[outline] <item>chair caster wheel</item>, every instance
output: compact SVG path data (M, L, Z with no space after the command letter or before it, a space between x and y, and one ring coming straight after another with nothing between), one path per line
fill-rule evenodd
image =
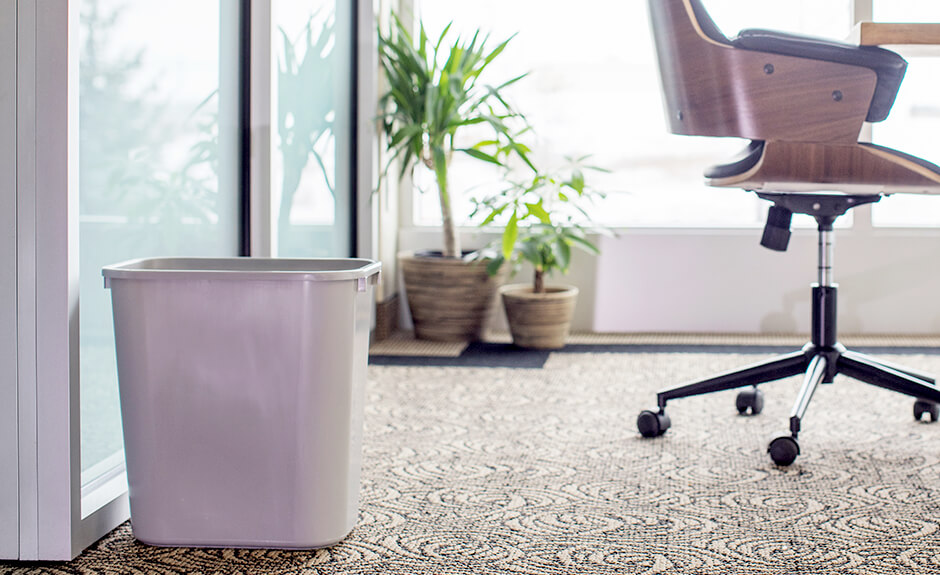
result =
M738 413L743 415L750 409L751 415L756 415L762 412L764 404L764 396L762 391L755 387L748 390L744 390L738 393L736 400L736 406Z
M663 412L655 412L646 410L641 412L637 419L637 427L642 436L649 438L656 437L664 434L671 425L671 419Z
M799 444L795 438L788 436L783 436L774 439L769 445L768 452L776 465L781 466L787 466L793 463L800 452Z
M921 421L924 414L929 414L929 422L936 422L940 416L940 407L938 404L924 400L916 400L913 407L914 420Z

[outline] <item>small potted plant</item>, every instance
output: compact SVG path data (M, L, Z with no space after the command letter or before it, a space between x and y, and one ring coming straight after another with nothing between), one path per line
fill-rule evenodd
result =
M472 340L481 337L485 320L494 305L498 283L477 260L466 257L461 248L453 212L453 192L448 175L451 159L456 152L486 163L503 166L509 157L517 157L530 166L527 148L515 139L526 128L524 118L508 103L503 90L522 78L524 74L498 84L489 84L482 81L489 66L505 49L511 38L490 49L487 38L479 30L468 40L459 37L448 41L449 24L434 41L430 39L422 23L415 38L395 15L390 29L387 34L379 32L379 60L388 87L380 99L380 120L389 154L383 173L387 173L394 161L399 161L399 178L409 175L417 165L433 172L440 201L443 235L441 252L402 253L398 256L417 338L442 340ZM462 147L457 136L472 128L476 142Z
M506 285L499 288L514 344L521 347L540 349L556 349L564 347L569 332L579 289L569 285L546 285L545 278L556 272L569 273L573 247L597 256L599 249L588 237L588 231L607 232L602 228L593 227L587 210L591 202L603 195L586 185L585 170L605 171L600 168L583 165L583 157L561 169L548 173L538 172L529 180L513 183L500 193L476 202L476 213L483 212L487 214L481 225L488 225L499 219L507 219L504 231L489 265L491 274L506 261L511 262L514 274L524 262L533 267L532 283Z

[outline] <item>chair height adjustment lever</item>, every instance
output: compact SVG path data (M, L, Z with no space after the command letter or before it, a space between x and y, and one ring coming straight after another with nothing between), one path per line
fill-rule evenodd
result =
M787 250L788 245L791 235L790 227L793 213L789 209L776 205L774 205L769 208L767 219L761 240L761 245L771 250L783 252Z

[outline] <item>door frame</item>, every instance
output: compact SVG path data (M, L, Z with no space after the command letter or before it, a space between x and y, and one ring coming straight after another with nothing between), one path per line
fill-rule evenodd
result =
M17 410L17 340L16 209L16 0L0 0L0 271L0 366L0 462L6 463L0 470L0 557L14 557L18 555L19 541L18 532L19 510L17 466L8 463L18 461L19 445Z
M78 270L78 24L80 2L56 0L19 1L16 5L16 62L15 227L16 377L17 415L18 547L16 556L3 558L26 560L68 560L129 517L125 478L121 468L82 488L80 457Z

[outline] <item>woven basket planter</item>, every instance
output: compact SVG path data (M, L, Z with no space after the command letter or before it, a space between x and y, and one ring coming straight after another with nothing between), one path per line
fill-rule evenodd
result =
M505 278L507 266L503 266L495 276L488 275L485 261L468 261L433 256L415 255L412 251L399 254L399 264L405 286L406 296L417 338L439 341L475 341L481 339L486 327L486 323L495 305L498 288Z
M512 284L499 288L514 344L520 347L539 349L559 349L565 346L569 332L579 290L572 286L554 286L546 288L546 293L534 293L531 284Z

